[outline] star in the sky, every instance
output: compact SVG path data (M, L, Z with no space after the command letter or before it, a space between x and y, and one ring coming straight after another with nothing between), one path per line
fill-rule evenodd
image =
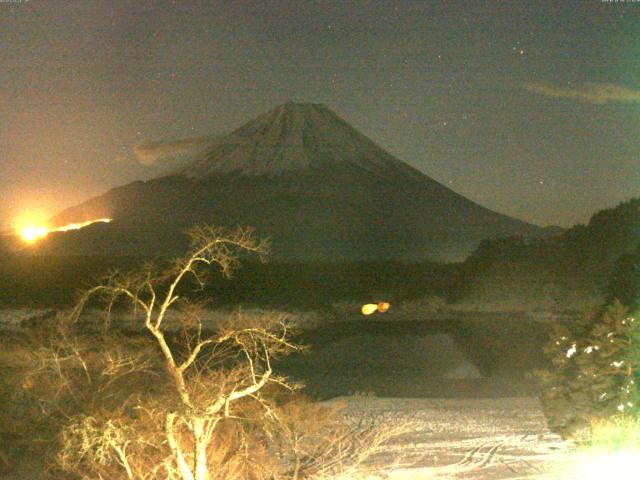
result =
M517 40L512 46L512 51L513 51L520 55L524 55L525 54L525 50L523 46L521 44L520 40Z

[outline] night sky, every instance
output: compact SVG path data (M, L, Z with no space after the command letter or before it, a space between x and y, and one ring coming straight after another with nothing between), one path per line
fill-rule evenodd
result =
M569 226L586 220L596 211L640 194L640 2L562 1L296 2L96 1L0 0L0 227L46 217L119 184L150 176L153 169L140 163L132 148L145 142L228 133L246 121L288 100L323 103L393 154L456 191L489 208L541 225Z

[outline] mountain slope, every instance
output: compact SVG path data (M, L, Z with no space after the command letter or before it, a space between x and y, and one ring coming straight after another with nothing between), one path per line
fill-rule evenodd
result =
M408 260L461 260L485 238L509 235L541 236L545 233L543 229L489 210L472 202L390 155L323 105L287 103L247 123L227 136L213 139L199 151L187 165L168 175L145 182L134 182L66 210L51 220L56 225L104 216L114 217L112 224L53 238L43 248L54 250L86 253L99 247L116 254L174 254L185 246L178 234L193 224L203 222L227 226L248 225L272 239L274 258L301 260L368 260L385 259Z

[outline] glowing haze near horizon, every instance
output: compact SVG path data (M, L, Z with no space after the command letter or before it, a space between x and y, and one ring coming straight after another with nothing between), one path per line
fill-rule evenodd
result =
M136 160L132 147L144 142L224 133L287 100L322 102L393 154L461 194L489 208L541 225L558 224L565 226L586 221L593 212L640 194L640 3L585 2L407 2L300 2L295 7L286 2L205 2L63 1L25 0L0 4L0 228L23 222L39 224L58 211L118 185L151 175L152 169Z

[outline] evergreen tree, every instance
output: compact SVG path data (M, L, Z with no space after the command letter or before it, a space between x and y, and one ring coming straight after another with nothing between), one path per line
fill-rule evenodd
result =
M545 348L545 352L551 361L552 367L539 373L542 390L541 400L550 428L566 436L575 436L577 432L588 430L594 421L621 415L639 415L640 409L640 320L637 316L640 299L640 247L635 254L622 257L610 283L608 300L600 312L585 316L572 325L558 325L554 327L552 338Z
M608 304L613 303L616 299L629 308L632 313L637 313L640 309L640 244L638 244L635 253L621 256L617 262L609 284L607 299Z

